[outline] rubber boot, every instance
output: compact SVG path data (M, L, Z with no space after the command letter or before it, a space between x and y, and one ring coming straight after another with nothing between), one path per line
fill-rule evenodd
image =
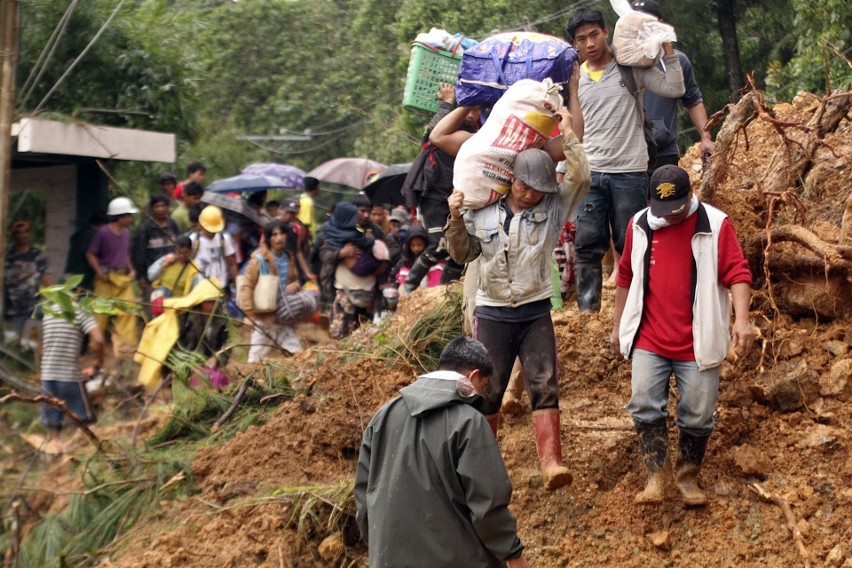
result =
M575 268L577 304L580 311L592 311L599 312L601 308L602 270L600 262L596 263L585 263L577 262Z
M496 439L500 420L500 414L498 413L496 414L486 415L485 417L490 427Z
M710 436L695 436L681 430L680 434L678 455L675 466L675 482L682 495L685 505L690 506L703 506L707 504L707 496L700 488L698 484L698 478L708 442Z
M572 482L572 476L566 467L562 465L559 412L558 408L533 411L533 422L535 433L537 450L542 472L543 486L546 491L552 491L560 487L568 485Z
M663 471L668 449L668 435L666 421L664 419L648 424L638 422L634 423L639 438L640 448L648 476L646 486L643 490L635 496L634 502L642 504L657 504L662 503L664 495L664 475Z
M518 358L516 358L514 365L512 369L508 384L502 400L501 409L501 414L514 415L520 415L524 413L524 406L522 400L522 396L525 388L523 368Z
M440 282L443 285L450 284L451 282L460 280L464 266L457 263L448 257L448 258L444 260L444 266Z
M403 285L404 293L409 294L419 287L422 280L436 263L430 259L427 259L426 254L421 254L414 263L410 270L408 275Z

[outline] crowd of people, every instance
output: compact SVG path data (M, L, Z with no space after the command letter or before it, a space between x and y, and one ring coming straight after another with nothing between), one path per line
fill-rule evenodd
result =
M424 564L525 566L523 547L507 507L512 491L497 445L501 413L517 410L519 388L528 391L544 490L552 491L570 484L573 477L562 459L557 343L550 311L575 290L579 312L600 312L604 254L613 249L615 303L610 341L614 355L632 359L632 395L627 409L633 421L648 479L636 502L660 504L664 493L664 464L668 457L668 396L672 374L679 394L675 422L680 434L673 476L687 506L701 506L708 501L697 480L712 430L721 365L732 341L745 354L755 341L749 320L750 274L733 226L724 213L696 199L686 172L677 166L677 101L681 102L701 134L701 151L713 153L712 137L703 130L707 116L688 58L665 42L659 64L645 69L617 64L602 13L586 7L575 10L565 32L581 59L564 89L557 134L540 149L525 149L515 157L509 193L481 209L464 210L464 188L453 187L453 164L461 146L475 134L481 121L480 108L455 107L453 86L441 84L439 109L425 131L422 148L402 189L408 206L391 209L360 194L319 215L320 180L306 178L303 194L269 202L265 191L251 192L244 200L264 224L204 203L205 166L191 163L184 181L165 173L132 237L130 229L140 211L129 198L117 197L72 239L66 272L80 272L93 295L133 302L140 290L147 317L154 318L181 296L212 314L211 297L233 301L231 314L252 327L248 361L261 361L275 350L291 355L303 349L295 325L325 312L330 336L338 340L394 309L398 298L422 286L435 286L464 278L468 337L449 343L436 371L422 376L376 414L364 433L355 487L359 527L370 548L370 565L381 566L402 562L397 542L416 541ZM27 222L13 223L14 245L6 259L7 315L19 328L33 310L27 290L51 282L42 254L29 246ZM117 357L137 351L137 314L118 309L107 329L106 316L48 325L45 338L56 336L76 350L85 333L101 346L108 328ZM200 323L184 320L174 338L190 348L204 340L209 371L221 364L222 331L206 335ZM74 399L80 390L58 388L56 382L80 380L76 373L45 377L45 390ZM444 527L425 532L409 516L413 506ZM655 122L656 156L649 152L642 118ZM663 19L655 0L635 0L633 8ZM71 406L90 416L82 401ZM47 425L57 428L55 415L46 417Z

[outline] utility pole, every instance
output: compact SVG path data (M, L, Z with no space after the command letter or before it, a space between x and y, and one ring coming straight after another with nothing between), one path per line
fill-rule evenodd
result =
M18 40L19 30L19 0L0 0L0 252L4 257L0 265L0 295L5 298L4 288L5 276L6 229L9 206L9 199L11 180L11 128L14 117L15 97L15 84L19 44ZM0 300L0 318L4 315L4 301Z

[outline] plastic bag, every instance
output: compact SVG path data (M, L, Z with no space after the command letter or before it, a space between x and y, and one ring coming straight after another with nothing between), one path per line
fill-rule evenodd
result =
M512 170L516 154L528 148L542 148L559 122L555 114L562 105L562 98L559 93L560 88L549 79L542 81L522 80L512 85L494 107L485 125L461 146L454 165L453 185L464 193L464 209L478 209L496 201L509 190Z
M648 67L655 65L660 55L663 43L678 41L673 27L660 21L652 15L646 13L633 10L626 0L611 0L611 5L619 16L613 34L612 42L617 62L625 66Z
M459 70L456 86L456 96L459 106L490 106L496 104L510 86L523 79L543 80L548 78L557 84L568 83L578 52L566 42L554 36L532 32L512 32L498 34L489 37L465 52Z

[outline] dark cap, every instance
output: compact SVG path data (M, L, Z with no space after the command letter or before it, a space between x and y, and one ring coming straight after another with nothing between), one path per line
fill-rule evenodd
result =
M687 208L690 197L691 183L687 172L678 166L670 165L664 165L654 171L650 181L650 209L652 214L657 217L661 217L681 214Z
M513 176L530 188L542 193L551 194L559 192L555 177L555 163L546 152L540 149L529 148L517 154L513 168Z
M299 213L300 209L300 201L295 198L290 198L285 200L280 204L280 208L287 212Z
M318 179L307 175L304 179L304 184L306 191L311 191L318 188L320 183Z
M662 12L659 3L655 0L636 0L631 3L631 6L634 10L649 14L657 18L662 20L663 18Z

